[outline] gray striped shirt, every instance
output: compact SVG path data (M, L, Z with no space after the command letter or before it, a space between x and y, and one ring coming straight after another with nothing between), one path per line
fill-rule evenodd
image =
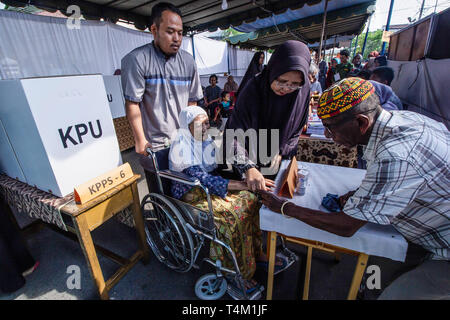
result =
M181 49L176 54L167 59L161 50L153 42L135 49L126 55L121 62L121 78L124 95L126 100L139 103L142 117L143 127L146 139L151 143L153 148L157 150L163 147L179 127L178 117L182 108L187 106L188 102L197 101L203 98L203 94L195 61L189 53Z
M450 236L450 134L444 125L417 113L406 111L387 111L383 110L375 124L368 143L364 151L364 158L367 162L367 173L361 185L353 196L347 202L343 210L347 214L356 218L380 224L392 224L406 239L423 247L432 253L432 258L450 260L449 244Z

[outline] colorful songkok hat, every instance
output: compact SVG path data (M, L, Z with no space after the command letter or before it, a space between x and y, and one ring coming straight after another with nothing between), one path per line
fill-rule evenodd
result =
M325 91L324 91L319 100L319 104L317 109L317 113L320 119L323 119L333 117L350 109L366 99L376 91L370 82L360 78L350 77L351 78L346 78L334 84Z

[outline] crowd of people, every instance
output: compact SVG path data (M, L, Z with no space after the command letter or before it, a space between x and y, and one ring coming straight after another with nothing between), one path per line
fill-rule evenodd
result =
M328 64L322 59L317 67L312 61L309 48L301 41L291 40L278 46L265 67L263 53L256 52L240 86L229 76L223 90L217 85L217 75L209 76L210 86L202 90L193 56L180 49L183 28L180 11L171 4L159 3L152 10L154 41L129 53L122 61L122 84L126 102L126 111L135 139L135 151L144 156L148 146L155 151L170 148L170 168L196 178L211 192L218 237L237 252L238 263L250 291L256 285L253 276L258 265L267 267L267 258L261 249L261 235L258 225L258 214L261 204L255 195L261 195L263 203L273 211L291 216L313 226L341 236L351 236L367 222L392 225L409 241L408 267L402 269L383 292L383 298L395 299L428 297L442 298L449 287L449 258L448 210L450 196L448 187L450 134L443 124L416 113L402 110L402 103L389 86L393 78L393 72L386 64L386 57L371 53L366 63L358 53L350 62L349 50L343 50ZM311 91L315 93L323 91L316 111L325 128L325 136L349 148L359 146L359 157L367 164L367 175L358 189L339 198L341 213L332 214L297 206L272 194L274 179L282 159L290 159L297 153L299 138L309 116ZM277 153L269 159L259 158L260 143L245 143L223 137L223 149L230 147L241 158L226 158L233 170L227 175L215 161L215 153L208 147L212 142L207 133L210 123L216 121L221 113L229 117L224 129L269 131L269 151L274 143L278 146ZM177 183L172 186L172 196L202 208L207 206L205 194L198 188ZM211 257L226 266L233 265L219 248L211 246ZM284 268L286 261L276 260L275 270ZM411 288L411 281L420 281L420 286ZM173 140L169 140L174 132L178 133ZM248 154L258 154L253 160ZM267 174L266 168L276 168ZM199 142L203 148L194 148Z
M381 298L388 299L448 298L450 283L449 221L450 133L443 124L417 113L402 110L402 104L390 87L394 74L385 57L372 52L367 63L359 53L350 61L349 50L343 50L328 63L322 59L317 66L312 62L309 48L301 41L289 40L278 46L264 67L264 53L256 52L239 86L230 75L223 90L217 85L217 75L209 76L210 85L203 90L194 57L181 48L183 29L180 9L171 4L162 2L153 6L151 31L155 41L130 51L122 60L121 75L127 117L133 133L136 153L143 157L148 156L147 148L152 148L159 162L161 152L169 149L169 169L197 178L210 192L218 239L232 248L249 292L258 286L253 277L258 266L267 270L267 257L262 248L262 239L259 227L259 209L263 203L271 210L300 220L314 227L345 237L351 236L367 223L391 224L409 243L406 260L394 277L386 282ZM340 212L330 213L298 206L273 194L274 180L282 159L290 159L297 154L299 138L309 116L311 94L321 93L316 111L325 129L325 136L348 148L359 147L359 157L366 161L367 173L359 188L339 197ZM223 149L231 147L241 158L226 158L233 172L224 173L211 145L214 141L208 135L209 126L226 115L225 129L267 131L270 138L264 150L272 150L272 144L278 148L270 159L260 158L261 138L253 144L223 138ZM171 195L201 209L208 208L206 194L199 188L176 182L171 186ZM213 260L220 260L223 266L230 268L234 264L220 247L211 244L210 255ZM280 255L275 262L275 272L286 268L286 262ZM34 266L30 258L20 271Z
M319 79L322 89L319 93L328 88L335 83L347 77L358 77L367 80L372 80L390 86L391 83L394 77L394 73L393 69L387 66L387 60L386 56L379 55L378 51L372 51L368 56L368 58L365 62L361 53L358 53L353 57L352 62L349 61L350 53L347 49L342 49L337 57L333 57L329 63L328 63L322 58L319 64L320 71L319 75Z

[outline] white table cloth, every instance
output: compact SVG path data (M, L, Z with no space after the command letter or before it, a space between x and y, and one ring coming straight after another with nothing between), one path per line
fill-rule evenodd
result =
M267 231L275 231L287 236L317 241L371 255L389 258L401 262L405 260L408 245L404 237L390 225L380 225L369 222L361 228L351 237L342 237L313 227L297 219L286 217L274 212L263 206L260 210L260 229ZM299 170L302 166L310 171L305 195L301 196L295 195L293 199L286 199L300 206L328 212L321 204L323 198L327 193L336 194L340 196L350 191L358 188L365 175L365 170L319 164L303 162L298 162ZM289 161L283 161L276 180L277 187L284 171L288 165Z

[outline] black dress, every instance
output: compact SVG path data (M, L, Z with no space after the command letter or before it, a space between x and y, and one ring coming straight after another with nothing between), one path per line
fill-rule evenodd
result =
M0 291L7 293L13 292L21 288L25 283L25 279L21 274L35 265L35 261L29 252L17 226L12 220L12 213L10 208L4 200L3 196L0 194Z

